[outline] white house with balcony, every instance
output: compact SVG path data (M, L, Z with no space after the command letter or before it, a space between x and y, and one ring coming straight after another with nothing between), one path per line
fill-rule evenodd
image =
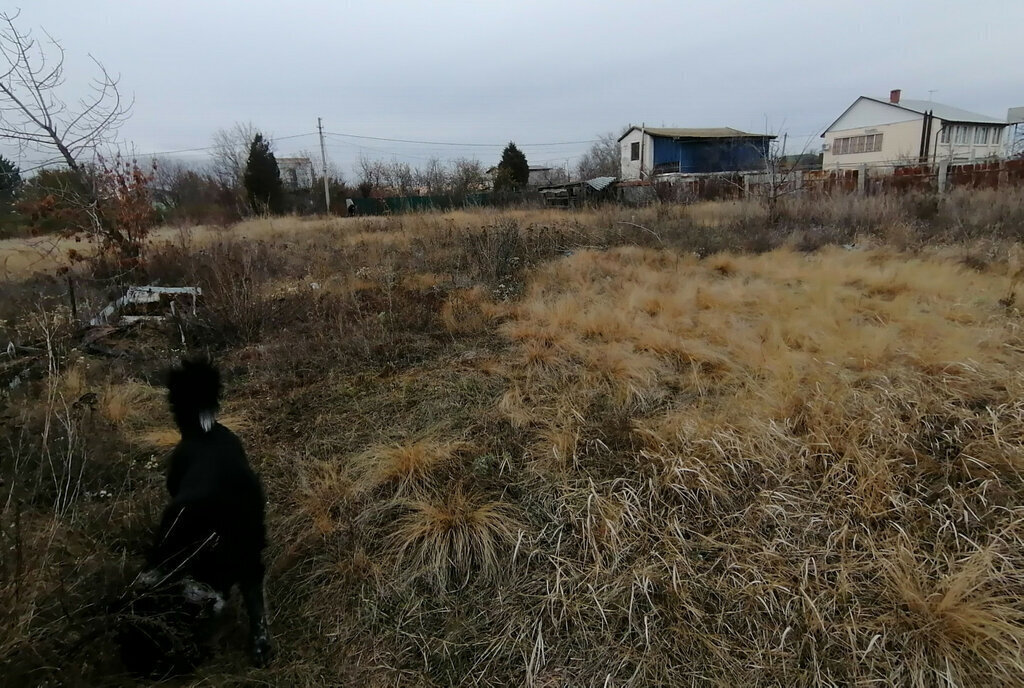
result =
M1007 121L931 101L901 99L901 90L892 90L888 101L865 96L860 97L834 122L823 133L823 169L939 162L965 163L1001 158L1007 143Z

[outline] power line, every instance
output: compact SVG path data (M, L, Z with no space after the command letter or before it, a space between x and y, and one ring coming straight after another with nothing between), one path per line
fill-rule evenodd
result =
M363 146L353 143L342 141L329 141L325 144L330 148L334 146L348 146L346 150L360 153L371 152L383 156L388 156L401 160L415 160L430 161L434 160L444 163L454 163L466 159L440 156L430 156L418 155L371 147ZM576 153L565 155L558 155L541 159L530 159L531 164L539 164L555 162L561 162L567 159L574 160L582 157L585 153Z
M26 168L25 169L19 168L19 173L23 174L41 169L64 162L64 158L53 158L53 159L37 164L32 167Z
M169 155L181 153L198 152L213 150L221 146L215 145L210 146L200 147L196 148L144 153L134 154L134 157L154 157L164 155ZM272 141L286 140L310 136L315 136L318 132L309 132L305 133L285 136L280 136L272 137Z
M504 148L508 143L451 142L416 140L353 134L337 132L323 132L325 136L397 143L467 148ZM160 156L205 152L217 149L219 145L207 145L209 146L130 154L135 158L154 158ZM519 148L538 148L590 144L599 141L599 139L535 143L516 143ZM337 142L365 150L402 157L424 160L431 160L438 156L413 155L359 145L343 140ZM318 131L273 137L274 142L318 135ZM53 159L21 171L24 172L34 171L60 162L62 159ZM450 158L441 160L449 162L455 160ZM560 160L564 157L558 157L551 160Z
M474 147L503 148L508 143L467 143L412 140L395 138L381 137L334 132L324 132L329 136L363 139L379 141L428 145L464 147ZM597 142L598 139L540 143L517 143L516 147L542 147L587 144Z
M129 157L138 158L146 158L184 153L199 152L203 152L219 148L221 146L215 145L210 146L164 151L140 153L131 153ZM53 158L53 159L40 163L30 168L20 170L24 173L32 171L63 162L64 158ZM273 137L272 141L285 140L317 135L315 131L306 133L275 137Z
M392 151L361 145L346 141L331 141L326 143L327 146L348 146L360 152L369 151L398 158L408 158L422 160L441 159L434 156L424 156ZM445 161L451 161L454 159L445 159Z

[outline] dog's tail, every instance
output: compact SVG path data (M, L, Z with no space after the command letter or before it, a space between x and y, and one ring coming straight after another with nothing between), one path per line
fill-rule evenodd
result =
M221 393L221 382L218 370L209 360L202 358L186 359L169 371L167 381L169 404L176 423L183 435L210 431L213 427Z

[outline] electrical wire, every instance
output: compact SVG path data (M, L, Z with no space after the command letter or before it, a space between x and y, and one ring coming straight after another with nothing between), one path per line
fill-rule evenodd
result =
M432 146L468 148L504 148L508 143L486 143L416 140L355 134L339 132L323 132L326 136L335 138L336 142L362 150L399 157L420 160L439 159L446 162L453 162L454 158L440 158L433 156L416 155L356 144L344 139L351 139ZM208 146L131 154L135 158L151 158L181 154L205 152L218 149L219 145ZM592 144L600 139L516 144L519 148L549 148L554 147ZM312 136L316 136L318 132L306 132L298 134L270 137L274 142ZM35 171L61 162L61 159L53 159L20 171L24 173ZM560 161L577 157L583 154L577 154L552 158L538 162Z
M508 143L468 143L414 140L351 134L336 132L325 132L326 135L331 136L362 139L389 142L442 146L504 148ZM596 143L599 139L540 143L517 143L516 146L521 148L528 147L548 147L568 145L578 145Z
M134 154L134 157L154 157L164 155L169 155L181 153L200 152L217 149L220 145L211 145L197 148L173 150L169 151L151 152ZM271 141L287 140L309 136L315 136L318 132L309 132L305 133L283 136L278 136L270 137Z

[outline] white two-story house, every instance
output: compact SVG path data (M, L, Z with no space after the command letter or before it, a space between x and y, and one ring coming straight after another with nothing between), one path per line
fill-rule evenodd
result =
M936 162L946 160L956 164L999 158L1006 147L1006 121L931 101L901 99L901 90L892 90L888 101L861 96L823 133L823 169Z

